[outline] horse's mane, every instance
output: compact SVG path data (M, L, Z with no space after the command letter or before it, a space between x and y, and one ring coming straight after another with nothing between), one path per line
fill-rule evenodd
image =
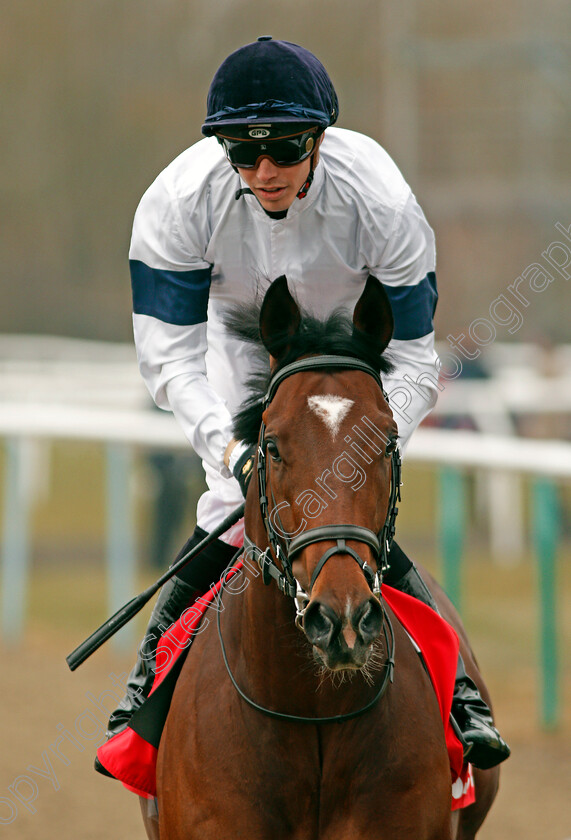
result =
M367 363L379 373L389 373L394 366L379 350L375 341L363 333L355 331L351 317L345 310L338 309L326 318L321 319L302 311L299 329L293 337L285 334L272 340L274 354L279 358L279 364L270 372L268 351L263 345L259 329L261 302L248 305L239 305L227 311L224 318L224 324L230 334L254 345L257 349L257 370L246 380L250 394L233 418L233 434L236 439L252 445L256 445L262 420L263 407L262 400L267 391L271 376L285 366L305 355L320 354L347 356L359 359Z

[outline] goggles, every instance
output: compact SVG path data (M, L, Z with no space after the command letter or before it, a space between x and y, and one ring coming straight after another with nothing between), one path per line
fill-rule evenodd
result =
M216 133L217 138L223 147L228 159L233 166L246 169L254 169L260 157L270 157L276 165L284 167L293 166L301 162L310 156L314 150L320 132L313 126L311 129L289 136L284 136L273 139L263 139L247 140L239 138L233 138Z

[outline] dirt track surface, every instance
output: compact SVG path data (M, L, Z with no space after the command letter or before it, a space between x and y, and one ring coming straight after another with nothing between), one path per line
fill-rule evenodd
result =
M17 648L2 647L2 699L0 779L0 837L4 840L145 840L137 798L118 783L92 771L95 746L103 736L106 711L111 709L119 691L116 678L122 679L132 664L132 655L117 657L106 646L71 675L64 657L98 623L90 616L82 620L86 627L68 627L62 618L59 626L33 619L23 644ZM513 752L502 773L500 793L477 840L571 840L571 710L563 698L570 696L569 668L562 689L561 727L554 733L542 732L538 724L537 671L533 640L528 642L517 621L533 628L533 607L526 604L522 594L502 581L498 572L498 592L503 588L506 603L496 628L487 616L487 634L482 632L475 646L495 703L496 719ZM468 607L469 620L478 633L478 615ZM565 632L568 636L568 620L565 616Z

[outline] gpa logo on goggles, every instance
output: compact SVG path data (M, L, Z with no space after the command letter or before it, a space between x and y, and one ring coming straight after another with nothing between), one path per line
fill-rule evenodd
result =
M259 138L266 138L270 136L270 130L266 128L261 127L251 128L248 133L250 137L258 139Z

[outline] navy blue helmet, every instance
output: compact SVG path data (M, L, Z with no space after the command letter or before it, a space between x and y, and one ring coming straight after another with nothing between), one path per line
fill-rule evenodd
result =
M336 121L338 114L338 99L328 74L321 62L310 52L301 46L284 41L274 40L269 36L262 36L254 42L240 48L228 56L216 72L210 87L207 100L207 114L201 133L211 136L227 126L252 126L260 123L277 125L285 123L319 126L322 130Z

